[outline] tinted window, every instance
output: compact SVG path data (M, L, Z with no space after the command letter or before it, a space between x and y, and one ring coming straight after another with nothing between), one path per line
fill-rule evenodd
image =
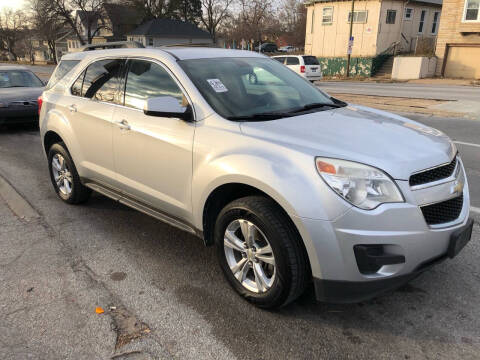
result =
M51 88L53 86L59 81L74 67L79 63L79 60L62 60L56 68L54 72L50 78L47 85L47 89Z
M304 61L305 65L319 65L318 59L316 57L312 56L303 56Z
M283 64L285 60L285 57L276 57L274 58L273 59Z
M287 57L286 65L299 65L299 59L296 57Z
M150 98L165 96L172 96L176 98L182 103L183 93L175 82L163 67L157 64L148 61L136 60L130 61L125 90L125 98L124 102L126 106L143 109L145 101Z
M83 71L79 76L72 86L71 89L71 91L72 95L79 96L81 96L81 93L83 81L85 73L85 71Z
M93 98L100 101L113 102L115 98L115 94L118 89L122 67L125 61L121 59L109 59L95 62L88 67L85 74L82 90L82 96L88 98Z

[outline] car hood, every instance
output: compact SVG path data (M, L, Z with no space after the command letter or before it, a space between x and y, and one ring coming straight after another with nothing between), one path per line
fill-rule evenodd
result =
M4 102L8 103L14 101L23 101L36 100L42 93L44 89L43 87L15 87L13 88L0 88L0 102Z
M361 106L347 106L349 107L311 113L294 117L280 119L271 121L251 122L245 122L241 124L241 129L244 134L285 145L313 155L345 159L359 162L380 168L396 179L405 180L414 172L430 168L450 161L456 152L456 148L447 136L440 131L394 114Z

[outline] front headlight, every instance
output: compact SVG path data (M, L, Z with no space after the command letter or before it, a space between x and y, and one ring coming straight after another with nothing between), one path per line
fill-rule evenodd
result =
M363 209L370 210L375 208L384 203L391 203L404 202L403 196L394 181L384 172L376 168L359 163L337 159L316 157L316 166L319 173L325 182L340 196L355 206Z

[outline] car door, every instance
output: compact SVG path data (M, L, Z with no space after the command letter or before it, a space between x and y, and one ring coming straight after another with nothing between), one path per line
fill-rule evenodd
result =
M115 94L120 83L120 72L125 61L121 59L106 59L93 62L81 73L71 87L71 95L64 99L65 110L75 136L77 147L74 152L73 156L82 177L104 183L111 183L115 178L115 172L112 149L112 120Z
M123 98L123 106L116 107L113 117L114 124L113 137L114 159L118 185L124 192L154 208L184 220L190 217L191 209L192 149L195 126L193 122L187 122L181 119L146 115L143 111L145 101L150 98L165 96L172 96L182 103L186 105L187 101L179 83L165 66L153 61L137 59L127 60Z
M301 74L300 67L300 63L298 57L290 56L286 58L286 62L285 64L292 70L299 74Z

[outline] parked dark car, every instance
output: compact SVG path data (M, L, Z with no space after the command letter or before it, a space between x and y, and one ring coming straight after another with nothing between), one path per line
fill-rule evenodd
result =
M32 71L20 66L0 66L0 125L7 124L17 124L34 123L38 122L38 105L37 100L44 90L44 84Z
M273 52L277 52L278 50L276 44L270 43L264 43L260 45L260 52L266 53ZM257 51L259 51L259 47L258 46L254 49Z

